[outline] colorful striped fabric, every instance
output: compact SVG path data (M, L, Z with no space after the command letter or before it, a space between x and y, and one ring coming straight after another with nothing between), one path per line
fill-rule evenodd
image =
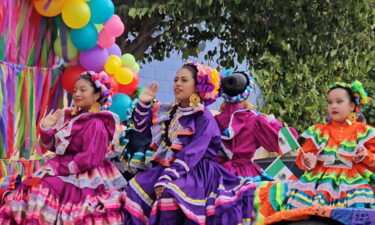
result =
M44 153L38 142L39 129L37 125L47 111L52 108L56 108L61 105L63 92L61 86L59 77L62 67L58 64L58 59L53 52L53 41L56 36L57 27L53 20L42 16L36 12L33 6L33 2L28 0L3 0L0 4L0 159L11 159L15 167L20 167L21 164L26 165L23 159L30 161L30 168L36 169L46 161L40 157ZM4 169L0 177L13 175L9 170L4 174ZM28 174L23 168L19 173L24 175Z
M7 88L2 88L0 95L3 99L1 107L2 109L0 117L0 158L16 159L20 158L33 159L42 155L42 150L38 143L39 127L37 126L47 110L59 107L62 97L62 91L58 77L61 71L60 68L47 69L45 68L18 66L14 64L4 62L0 62L0 80L1 86Z
M255 212L257 216L257 223L262 224L268 220L272 221L269 217L275 218L279 215L284 218L293 215L298 212L307 207L315 207L350 208L375 210L375 129L363 123L343 124L339 124L333 121L329 124L311 126L303 135L307 139L302 148L305 153L311 153L317 157L317 162L313 169L309 170L304 164L302 158L302 153L296 158L296 164L302 169L307 171L295 182L290 182L285 185L268 182L260 183L255 193ZM359 147L365 148L366 154L359 162L353 160ZM275 213L284 210L288 210L291 212L282 213ZM284 188L277 191L280 185ZM307 217L302 216L302 219Z
M356 152L359 147L363 147L367 149L368 154L372 155L375 151L374 146L375 129L362 123L355 123L350 126L346 124L342 125L332 122L327 125L316 125L308 129L303 135L314 143L313 145L309 144L304 145L305 152L311 152L317 156L318 162L316 166L310 171L306 171L298 181L292 184L287 206L289 209L310 206L331 206L344 207L367 208L375 208L375 167L364 160L358 163L353 161ZM297 164L303 164L300 156L297 160Z
M323 220L327 223L334 221L338 222L344 225L362 225L366 224L371 225L375 224L375 210L371 209L344 208L341 208L322 206L312 206L308 207L290 210L281 211L274 214L266 219L263 223L265 225L269 224L273 224L284 221L300 221L300 223L303 221L310 220L309 223L313 219L321 221Z
M53 41L56 37L57 33L57 25L53 19L41 16L33 7L33 1L25 0L2 0L0 4L0 60L24 66L33 66L51 68L56 64L57 60L53 51Z

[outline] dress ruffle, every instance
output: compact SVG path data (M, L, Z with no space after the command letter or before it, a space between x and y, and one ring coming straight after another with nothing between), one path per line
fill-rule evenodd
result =
M112 140L116 140L118 137L116 124L117 124L119 120L117 115L108 111L109 112L91 113L82 113L74 117L72 117L71 113L71 109L64 109L64 115L57 123L54 128L59 131L55 134L55 142L56 154L60 155L64 154L74 135L81 131L88 121L92 119L100 119L106 126L107 131L112 138L111 143L117 143ZM70 118L69 122L63 122Z
M85 113L72 117L69 110L65 110L65 122L59 121L55 128L42 131L41 140L45 143L53 142L53 149L57 154L45 165L28 178L14 191L6 196L5 203L0 208L0 224L118 224L122 224L124 219L122 210L124 198L120 190L126 186L126 181L116 167L105 157L109 150L108 147L114 138L118 121L116 116L109 112Z
M364 146L367 141L375 137L375 128L374 128L363 123L356 123L352 126L356 126L353 135L343 140L338 144L334 140L330 141L330 131L328 126L324 124L319 124L309 127L301 136L305 138L310 138L313 142L318 150L319 150L317 154L318 160L323 161L325 166L342 167L351 168L354 163L347 158L355 156L357 149Z
M338 143L331 136L330 132L330 127L326 125L316 125L309 128L303 135L306 138L311 138L315 146L318 150L317 155L318 162L321 161L322 166L317 166L310 171L305 172L298 181L290 185L291 190L287 206L289 209L310 206L331 206L344 207L367 208L375 208L375 174L368 167L361 163L354 164L353 159L359 147L364 147L365 143L375 137L375 129L362 123L355 123L353 135L349 136L345 139Z
M66 185L62 193L57 193L48 181L43 184L36 186L23 186L20 191L14 192L10 198L8 198L9 204L4 205L1 209L0 224L4 225L9 224L72 224L122 224L124 219L121 210L123 199L123 194L117 190L97 191L85 191L88 193L83 193L79 190L71 185ZM79 201L71 200L66 200L72 196L79 197Z
M152 115L153 126L151 127L152 141L151 146L155 151L149 160L153 160L165 166L170 166L175 159L175 154L174 150L180 151L188 142L191 135L195 134L195 127L194 120L188 116L199 113L203 113L204 109L203 105L200 105L191 110L184 112L178 122L182 125L182 129L177 133L177 137L172 141L169 147L164 141L164 137L162 132L165 127L163 127L163 122L169 120L169 112L175 107L175 105L156 103L154 105L153 117Z
M136 216L136 220L126 220L124 224L147 224L159 224L158 218L171 218L169 224L179 224L187 218L192 221L198 224L228 224L228 220L232 224L249 224L251 215L253 193L255 186L252 182L238 179L219 166L208 160L203 160L188 173L176 180L166 184L164 192L161 198L157 199L155 197L153 184L158 180L164 169L161 165L148 170L147 173L138 173L136 177L130 181L126 191L127 195L125 209L134 216ZM200 190L196 192L193 190Z

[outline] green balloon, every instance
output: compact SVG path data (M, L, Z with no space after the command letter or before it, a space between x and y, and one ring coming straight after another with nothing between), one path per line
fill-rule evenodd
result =
M121 58L123 67L124 66L127 66L132 68L133 66L136 62L134 56L132 54L126 53L128 54L124 54Z
M71 35L67 34L67 56L69 60L73 59L74 58L78 55L78 51L73 44L70 38L70 36ZM56 55L63 59L62 46L61 37L57 37L54 43L54 50Z
M94 24L94 25L96 28L98 33L100 33L100 32L104 27L104 25L102 24Z
M138 73L139 73L140 67L138 63L136 63L132 66L132 70L133 68L135 72Z

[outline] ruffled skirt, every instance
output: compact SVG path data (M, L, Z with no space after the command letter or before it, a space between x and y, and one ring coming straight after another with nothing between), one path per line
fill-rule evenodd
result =
M123 223L123 212L121 211L125 198L123 193L117 189L125 186L126 182L115 166L111 163L107 162L104 166L95 168L86 172L68 176L55 176L43 177L38 184L30 184L31 178L26 179L15 191L7 196L7 201L0 208L0 224L4 225L7 224L109 224L114 225Z
M309 207L354 208L361 209L365 208L370 209L375 209L375 174L364 167L358 165L352 169L338 168L329 168L325 167L317 168L310 172L306 172L300 177L298 181L285 183L269 182L266 181L259 183L255 192L254 210L257 217L256 221L260 223L270 216L280 211Z
M252 211L254 184L244 179L240 179L228 172L215 162L210 160L202 160L190 171L174 181L167 183L161 198L157 199L154 192L154 186L165 169L160 165L138 174L130 182L126 190L125 223L130 225L143 224L215 224L249 224Z

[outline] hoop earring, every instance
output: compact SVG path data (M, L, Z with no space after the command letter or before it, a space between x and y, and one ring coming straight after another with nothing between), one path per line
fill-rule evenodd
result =
M352 113L349 113L348 118L347 116L346 122L350 125L356 121L356 114L354 112L350 112Z
M96 103L92 104L89 110L89 112L94 113L96 113L100 111L101 106L98 102L94 102Z
M192 94L189 98L190 103L189 104L190 107L194 108L198 106L200 104L201 100L200 96L198 94L194 93L195 94Z
M76 115L78 114L79 110L80 109L76 106L74 106L73 111L72 109L71 115L75 116Z

